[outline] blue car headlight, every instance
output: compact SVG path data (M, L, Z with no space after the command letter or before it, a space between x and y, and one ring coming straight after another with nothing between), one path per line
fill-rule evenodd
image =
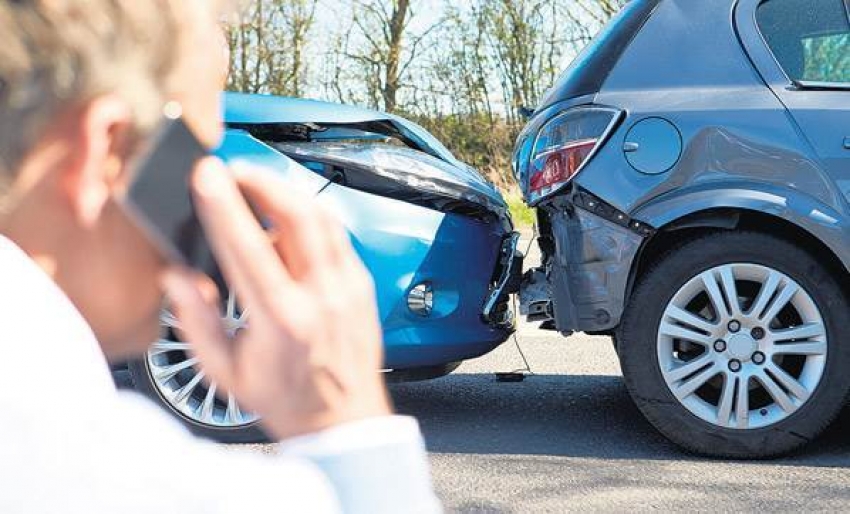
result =
M363 143L280 143L273 145L280 151L311 169L326 167L333 171L333 177L327 177L345 186L371 193L420 205L443 212L461 213L475 217L507 218L507 207L502 198L491 185L472 168L456 165L412 149L385 144Z

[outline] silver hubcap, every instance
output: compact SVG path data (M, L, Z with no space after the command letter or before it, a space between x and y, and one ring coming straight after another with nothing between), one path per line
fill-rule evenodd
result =
M786 418L806 403L820 382L825 369L828 344L823 318L813 299L799 284L786 275L761 265L737 263L716 267L693 278L676 293L664 312L658 332L657 345L659 365L664 379L676 399L697 417L718 426L734 429L754 429L774 424Z
M198 367L198 359L191 354L191 344L180 339L176 331L180 328L178 322L171 312L164 308L161 315L162 338L152 346L147 355L147 364L150 375L161 396L171 407L194 423L203 426L224 429L233 429L247 426L256 422L258 418L253 414L242 411L233 396L227 393L225 398L218 390L216 383L206 380L205 372ZM229 293L222 320L228 335L233 336L247 326L247 313L238 310L234 293Z

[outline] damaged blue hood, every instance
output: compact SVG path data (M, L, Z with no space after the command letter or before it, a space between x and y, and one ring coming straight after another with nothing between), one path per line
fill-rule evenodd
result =
M469 188L479 195L486 197L491 205L505 206L504 200L496 188L475 169L455 158L449 150L424 128L406 119L389 114L357 107L312 100L253 94L225 93L224 98L225 121L230 126L259 125L271 126L280 125L318 125L335 128L337 132L368 126L368 131L383 131L388 136L398 136L412 148L444 162L450 166L429 167L430 171L437 168L444 179Z
M251 123L258 124L281 123L315 123L324 121L342 124L351 124L391 118L390 116L374 111L353 106L306 99L281 97L269 95L234 93L229 92L224 94L225 104L225 119L227 123Z

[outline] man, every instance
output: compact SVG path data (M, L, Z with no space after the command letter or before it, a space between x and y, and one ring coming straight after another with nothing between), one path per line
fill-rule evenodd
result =
M217 50L219 8L210 0L4 0L0 10L0 176L3 185L0 218L0 312L3 328L0 376L0 512L363 512L440 510L432 490L421 435L413 419L392 416L381 374L380 330L370 277L352 250L343 230L330 216L287 191L271 173L251 170L233 174L212 158L201 163L192 178L196 202L212 246L229 281L251 313L251 327L231 341L220 326L215 288L209 279L168 264L119 207L131 174L128 164L168 101L179 101L191 129L211 147L221 138L219 84L225 62ZM139 355L156 336L164 287L207 374L263 418L267 432L283 441L279 456L248 455L193 440L169 417L133 394L115 392L106 362ZM279 238L262 231L250 212L243 193L272 221Z

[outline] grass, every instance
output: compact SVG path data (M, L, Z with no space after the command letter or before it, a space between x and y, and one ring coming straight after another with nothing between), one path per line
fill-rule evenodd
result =
M514 223L517 228L529 228L533 226L536 221L536 215L535 210L527 206L519 195L511 194L512 195L507 195L506 200L508 204Z

